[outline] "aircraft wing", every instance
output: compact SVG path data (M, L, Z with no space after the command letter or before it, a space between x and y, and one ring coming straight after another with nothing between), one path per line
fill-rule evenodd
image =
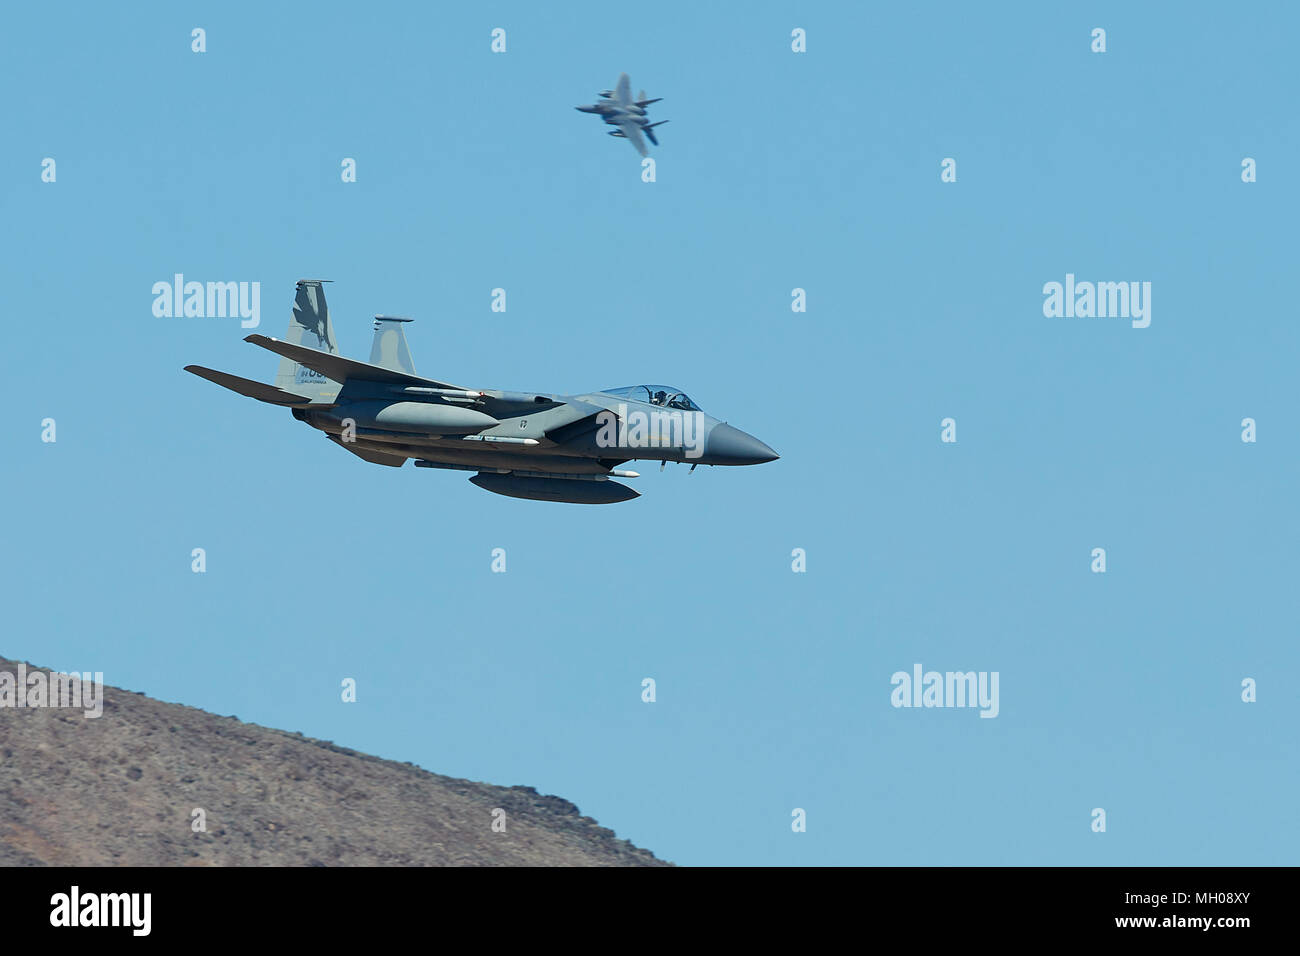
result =
M638 124L629 121L618 125L623 134L639 153L644 158L647 154L647 149Z
M628 74L624 73L620 75L615 92L615 100L621 105L630 105L631 101L630 86L630 79Z
M343 383L350 379L407 386L430 387L464 391L463 387L356 360L279 340L258 334L249 334L244 340L279 354L336 382Z

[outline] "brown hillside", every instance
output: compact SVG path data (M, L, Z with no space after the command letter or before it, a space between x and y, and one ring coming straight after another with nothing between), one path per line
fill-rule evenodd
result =
M494 865L505 866L668 865L585 817L569 801L524 787L501 787L442 776L308 738L105 686L103 717L88 720L79 709L0 707L0 865ZM205 810L207 832L191 832L193 809ZM506 812L506 832L492 832L493 809ZM18 664L0 657L0 672L16 673Z

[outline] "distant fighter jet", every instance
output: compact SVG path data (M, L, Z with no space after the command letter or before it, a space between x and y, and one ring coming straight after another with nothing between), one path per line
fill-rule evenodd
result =
M712 465L752 465L780 457L760 440L703 412L684 392L669 386L642 385L575 395L472 389L416 375L404 333L405 317L376 316L370 361L365 363L338 355L321 280L300 280L285 340L253 334L244 339L282 356L274 386L190 364L185 370L240 394L271 404L290 408L294 417L325 433L330 440L367 462L398 467L411 457L417 466L476 472L469 481L488 491L517 498L589 504L614 503L640 496L611 477L634 478L637 472L615 470L632 459Z
M643 132L655 146L659 145L653 129L664 124L667 120L649 123L645 108L663 98L646 99L644 89L640 94L640 99L633 101L630 94L630 80L628 74L622 73L619 78L616 89L601 91L600 96L607 101L585 106L576 106L576 110L601 115L605 123L619 128L608 134L618 138L627 138L643 158L648 153L642 136Z

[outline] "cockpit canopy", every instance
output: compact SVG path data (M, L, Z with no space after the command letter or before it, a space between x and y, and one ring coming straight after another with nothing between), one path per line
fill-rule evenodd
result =
M672 386L662 385L639 385L606 390L602 393L634 401L671 408L702 412L701 408L692 401L686 393Z

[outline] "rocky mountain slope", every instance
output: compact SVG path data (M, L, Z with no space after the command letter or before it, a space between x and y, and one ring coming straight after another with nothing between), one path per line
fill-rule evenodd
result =
M0 707L0 865L500 865L505 866L668 865L602 827L563 798L540 795L531 787L502 787L446 777L295 734L270 729L106 686L102 717L88 720L80 709ZM504 810L505 833L492 830L495 810ZM18 674L19 664L0 658L0 673ZM201 809L205 831L193 830ZM4 703L4 680L0 676L0 703Z

